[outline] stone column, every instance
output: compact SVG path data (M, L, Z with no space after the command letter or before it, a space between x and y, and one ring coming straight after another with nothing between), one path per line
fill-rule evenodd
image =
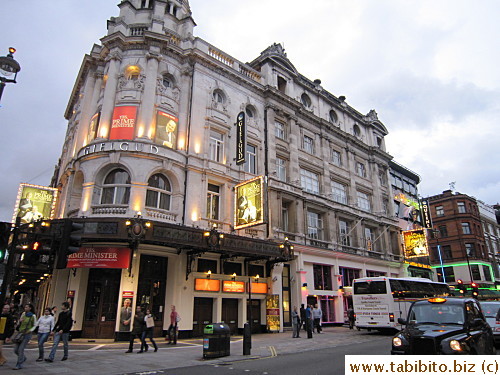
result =
M111 127L112 116L115 104L115 100L118 81L119 70L121 62L121 54L117 52L109 54L107 61L109 66L107 74L106 87L105 85L99 130L97 137L100 138L108 138Z
M147 60L146 75L142 100L136 128L136 137L143 138L141 137L152 139L154 131L153 125L154 121L157 78L160 56L149 52L146 56Z

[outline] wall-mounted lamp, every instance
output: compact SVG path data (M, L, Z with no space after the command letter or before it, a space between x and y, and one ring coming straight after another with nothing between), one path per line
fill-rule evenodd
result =
M208 270L206 274L207 279L210 279L211 277L211 270Z
M303 288L307 288L308 284L307 283L303 283L302 286Z
M260 277L258 274L255 276L255 281L258 282Z
M231 277L232 280L235 281L237 275L235 274L237 273L233 273Z
M276 282L278 280L277 276L274 276L272 280L274 282Z

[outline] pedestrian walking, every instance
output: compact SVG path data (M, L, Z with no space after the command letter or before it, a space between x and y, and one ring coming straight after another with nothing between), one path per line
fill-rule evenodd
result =
M136 312L133 318L133 322L132 329L130 335L129 348L125 353L133 353L133 348L134 342L136 337L140 339L141 343L141 350L137 352L141 354L144 350L143 349L144 346L146 352L148 349L148 345L143 341L142 336L142 331L143 333L145 323L144 318L144 314L141 307L137 305Z
M12 370L18 370L23 368L23 364L26 360L26 357L24 353L25 348L31 339L32 335L32 331L34 330L36 321L36 317L33 312L35 307L31 304L25 304L24 311L20 317L17 329L19 336L14 342L14 351L18 358L16 365Z
M306 324L306 314L304 304L301 304L300 311L300 325L303 326L304 331L307 331ZM300 326L299 329L300 331Z
M39 318L35 326L35 330L38 326L38 334L37 332L38 339L39 358L35 361L39 362L44 360L44 344L48 339L51 333L54 328L54 317L52 316L50 308L46 308L44 311L44 315Z
M349 325L349 329L353 330L355 320L355 316L354 311L352 307L351 307L347 310L347 314Z
M315 305L312 312L313 316L314 323L314 327L316 328L318 334L321 334L322 332L321 324L322 312L321 308L317 305L319 304L315 304Z
M306 327L308 339L313 338L313 324L312 309L310 304L307 304L307 307L305 311L306 319Z
M180 317L174 305L172 305L171 308L170 321L170 325L168 329L168 340L167 344L176 345L177 343L177 330L178 322L180 321Z
M10 311L10 306L7 304L3 306L3 308L0 317L0 366L2 366L6 363L6 359L3 355L2 347L4 343L10 343L10 337L14 332L15 327L14 320Z
M294 306L292 313L292 318L293 338L300 338L300 325L301 327L300 317L296 306Z
M157 352L158 348L157 344L156 343L153 338L154 330L154 318L152 314L150 309L147 309L146 312L144 320L145 320L145 328L142 334L142 338L141 343L142 341L143 345L141 345L141 350L142 352L144 346L146 351L147 351L147 349L146 338L150 338L149 339L154 348L154 352Z
M69 349L69 337L73 322L69 303L65 301L66 302L62 302L61 311L58 315L57 321L53 329L54 339L51 351L48 358L44 360L48 362L53 362L59 342L63 339L63 352L64 350L63 358L60 360L64 361L68 359Z

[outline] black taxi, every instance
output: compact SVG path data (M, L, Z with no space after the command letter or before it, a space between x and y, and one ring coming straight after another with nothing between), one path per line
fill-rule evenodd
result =
M398 319L399 323L403 325L403 329L393 338L391 354L414 354L418 355L437 354L495 354L492 330L485 319L477 301L471 298L443 298L439 297L414 302L409 310L407 320Z

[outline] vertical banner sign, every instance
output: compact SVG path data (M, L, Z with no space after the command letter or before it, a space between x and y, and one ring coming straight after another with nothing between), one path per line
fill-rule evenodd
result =
M134 314L133 313L132 304L133 306L134 292L132 291L122 291L121 305L120 312L120 318L119 331L124 332L130 331L132 318Z
M239 165L244 164L246 160L246 133L245 114L244 112L240 112L237 117L237 124L236 122L237 130L236 153L236 164Z
M67 293L67 302L69 303L70 307L69 309L72 310L76 293L76 291L74 290L68 290Z
M280 322L279 295L266 295L266 327L268 332L279 332L280 328Z
M432 228L432 221L430 207L428 198L424 200L422 200L420 205L421 207L422 223L425 228Z
M160 145L175 149L176 145L178 122L178 118L162 111L158 111L157 114L156 130L155 137L155 142Z
M112 140L116 140L120 139L127 140L133 140L135 132L135 126L137 110L137 106L119 106L114 108L110 134L109 139Z

